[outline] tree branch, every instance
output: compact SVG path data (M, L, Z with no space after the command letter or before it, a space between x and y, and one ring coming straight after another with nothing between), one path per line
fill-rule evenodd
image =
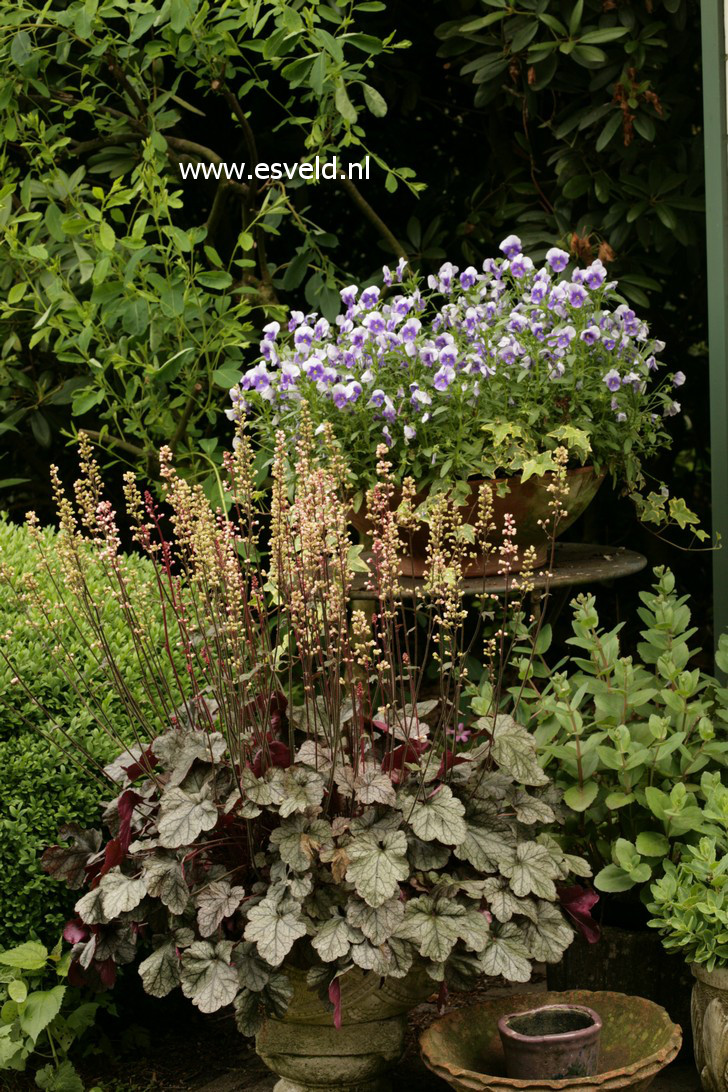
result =
M377 230L383 239L389 246L396 256L409 260L409 256L406 249L362 194L352 180L344 174L340 176L339 180L342 187L347 193L363 214Z

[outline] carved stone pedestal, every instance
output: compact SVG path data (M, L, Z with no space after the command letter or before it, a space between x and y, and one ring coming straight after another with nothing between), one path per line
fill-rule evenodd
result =
M691 969L696 980L692 992L691 1012L696 1064L704 1092L728 1092L728 969L723 968L710 971L694 963Z

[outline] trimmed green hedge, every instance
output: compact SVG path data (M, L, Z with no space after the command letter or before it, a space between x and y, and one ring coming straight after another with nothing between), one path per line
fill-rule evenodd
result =
M99 803L105 794L96 781L34 730L34 724L51 735L46 719L22 686L13 683L13 672L3 658L0 662L0 686L3 698L0 708L0 949L34 936L52 945L75 900L73 893L41 872L40 856L45 846L55 841L59 825L73 820L87 826L98 823ZM5 588L0 595L0 639L21 676L52 715L104 763L119 749L93 720L58 668L50 662L36 634ZM50 599L54 596L51 579L37 564L27 529L12 524L0 515L0 561L19 575L31 573ZM140 675L131 639L114 600L105 590L100 574L92 573L88 583L104 615L116 657L130 683ZM99 672L84 649L82 640L68 623L64 639L92 680L100 681ZM124 739L133 738L129 722L119 700L110 692L108 699L108 716ZM143 576L149 565L143 558L128 558L131 572ZM43 534L52 555L54 531L46 529Z

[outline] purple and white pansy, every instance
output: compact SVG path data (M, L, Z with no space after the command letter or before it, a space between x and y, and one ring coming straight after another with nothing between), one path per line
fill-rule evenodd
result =
M259 358L231 393L231 419L244 412L263 425L295 432L300 401L308 402L315 427L328 420L342 440L361 454L361 436L371 456L368 472L375 464L375 450L382 440L408 460L420 448L427 454L428 465L468 470L456 447L467 439L471 463L475 435L488 442L480 424L510 420L540 439L557 427L571 426L587 431L597 461L622 446L614 438L614 429L628 430L634 438L653 436L655 420L680 412L671 392L686 381L682 371L675 372L663 386L654 382L663 343L651 337L647 326L617 292L599 258L586 267L571 267L570 255L558 247L550 247L540 268L523 252L520 239L511 234L499 244L503 257L486 259L480 270L447 262L427 278L426 291L402 259L394 270L383 267L384 287L350 285L341 291L342 309L332 324L317 313L291 312L286 334L277 321L264 326ZM612 430L599 451L601 433Z

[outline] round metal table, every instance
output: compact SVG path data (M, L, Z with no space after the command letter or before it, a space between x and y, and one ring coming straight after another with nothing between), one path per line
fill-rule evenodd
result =
M568 587L608 581L638 573L646 567L648 561L643 555L625 548L573 543L557 543L553 568L549 577L549 569L542 568L534 573L534 588ZM483 578L468 578L463 581L463 591L465 595L497 594L506 591L506 581L501 575ZM373 600L377 596L366 588L366 574L358 574L353 581L352 594L358 600ZM402 577L401 582L403 592L411 594L422 584L422 578Z

